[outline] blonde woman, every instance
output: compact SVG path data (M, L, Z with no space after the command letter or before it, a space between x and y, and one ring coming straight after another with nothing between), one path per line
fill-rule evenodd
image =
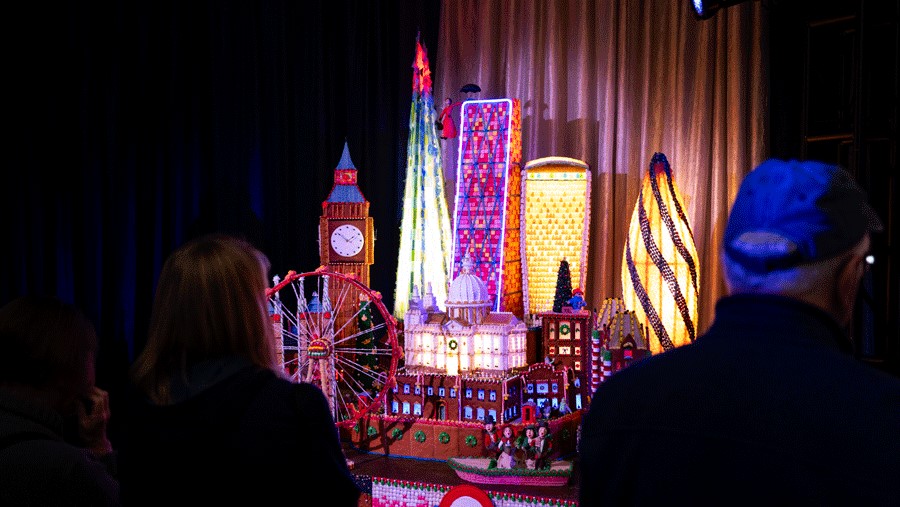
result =
M327 496L329 505L356 506L361 494L348 467L330 409L322 392L313 385L288 382L275 360L273 331L265 296L270 262L258 249L240 238L222 235L207 235L186 243L169 257L160 272L146 346L131 368L131 379L134 387L120 459L121 489L124 503L163 505L177 496L179 503L201 502L206 505L229 503L238 495L252 494L258 506L274 501L295 503L300 496L321 492Z

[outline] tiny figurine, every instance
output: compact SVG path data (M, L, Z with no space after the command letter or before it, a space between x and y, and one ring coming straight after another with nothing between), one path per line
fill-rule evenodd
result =
M486 415L484 422L484 426L482 442L483 444L482 455L486 457L495 457L498 450L498 443L500 439L500 435L499 431L495 426L495 418L491 415Z
M535 426L530 425L525 427L517 442L517 447L524 452L525 462L527 469L535 469L536 464L537 438Z
M451 115L452 110L461 104L460 102L454 103L451 98L447 97L445 101L445 106L442 110L436 122L437 129L441 131L440 138L443 139L451 139L456 138L458 134L456 125Z
M559 414L562 415L566 415L571 413L572 412L565 398L564 398L560 401L559 408Z
M548 458L552 451L552 439L549 430L549 425L547 421L541 421L538 423L537 434L534 446L534 468L538 470L549 468L548 463Z
M503 427L501 436L497 447L500 452L497 458L497 468L505 468L510 469L516 466L515 452L516 448L514 436L514 431L512 425L507 425Z
M572 292L572 297L567 301L568 305L572 307L573 310L577 312L586 306L586 303L583 296L583 291L579 288L575 288Z

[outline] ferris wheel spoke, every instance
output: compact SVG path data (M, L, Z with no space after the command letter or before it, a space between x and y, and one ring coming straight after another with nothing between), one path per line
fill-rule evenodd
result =
M339 345L352 339L355 339L359 337L369 333L373 333L378 330L385 328L388 325L384 322L376 325L371 328L365 330L361 330L357 332L347 336L337 341L335 345ZM336 332L335 336L339 335Z
M339 336L346 327L352 323L356 322L356 319L366 307L367 305L359 308L351 315L345 319L340 328L335 332L335 336ZM333 319L337 317L337 312L334 313ZM351 336L357 336L362 333L357 333Z
M378 398L378 394L382 388L384 380L379 375L367 372L361 372L359 378L351 375L351 380L346 381L347 387L355 393L360 399L363 395L371 402Z
M393 349L387 348L361 348L343 347L339 349L341 353L347 354L351 354L379 356L389 357L393 356Z
M338 390L341 392L341 405L349 412L353 415L360 411L367 411L372 409L379 396L371 392L357 380L351 377L352 381L344 381L342 388Z
M343 366L347 369L371 377L369 372L372 370L368 370L352 359L348 357L339 356L335 358L337 363Z

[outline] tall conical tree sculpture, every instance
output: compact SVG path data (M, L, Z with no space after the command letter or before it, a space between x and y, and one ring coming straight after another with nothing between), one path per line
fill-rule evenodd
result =
M696 336L697 308L699 297L699 277L698 256L687 216L681 204L683 200L672 176L672 172L664 153L655 153L643 181L640 194L632 215L623 256L622 272L623 298L626 307L635 310L641 323L648 326L649 349L655 354L692 342Z
M444 187L440 142L435 126L436 116L432 91L432 82L426 48L422 45L417 35L415 59L413 65L413 93L410 115L406 178L395 294L394 316L402 320L409 304L409 297L414 286L422 289L430 283L435 299L439 302L445 302L451 273L450 268L449 253L452 249L452 232Z

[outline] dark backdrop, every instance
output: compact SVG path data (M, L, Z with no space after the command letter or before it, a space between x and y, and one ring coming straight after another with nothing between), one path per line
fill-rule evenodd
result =
M101 341L97 383L111 392L114 404L129 364L143 346L156 277L166 256L187 238L210 230L227 231L247 237L271 258L274 274L318 268L317 223L346 139L359 175L359 187L371 203L377 238L371 285L392 308L416 38L418 32L429 50L437 46L439 1L358 2L349 0L221 1L132 1L59 3L17 2L7 8L3 65L7 104L2 203L3 260L0 272L0 305L23 292L53 293L82 307L96 323Z
M359 174L360 187L371 203L377 238L371 284L392 308L416 33L428 47L433 72L442 71L437 56L439 1L188 1L117 1L50 4L18 1L5 7L3 32L4 163L0 197L0 305L24 291L56 294L81 306L97 325L101 338L97 383L113 394L113 411L129 364L143 346L153 290L160 265L173 248L197 233L218 230L243 234L269 255L275 274L318 267L316 226L346 139ZM885 139L896 145L896 121L884 132L859 131L867 119L896 114L897 2L886 3L895 15L859 15L862 10L882 2L828 2L853 11L831 16L836 22L823 24L809 1L800 9L773 8L772 41L771 153L792 158L816 152L815 124L803 114L811 86L803 70L816 41L809 28L834 26L852 35L841 23L876 34L825 54L837 67L842 61L881 62L852 55L887 55L881 77L865 80L886 89L859 86L866 66L850 67L846 77L812 82L858 83L840 88L858 99L818 101L814 110L852 121L850 158L837 148L828 160L845 163L873 194L875 204L895 232L896 158L868 157L883 152L867 141ZM888 358L883 366L897 373L897 270L881 263L874 290L878 304L871 358ZM878 44L880 33L894 34L890 44ZM826 131L822 142L847 139ZM888 260L897 257L888 243Z

